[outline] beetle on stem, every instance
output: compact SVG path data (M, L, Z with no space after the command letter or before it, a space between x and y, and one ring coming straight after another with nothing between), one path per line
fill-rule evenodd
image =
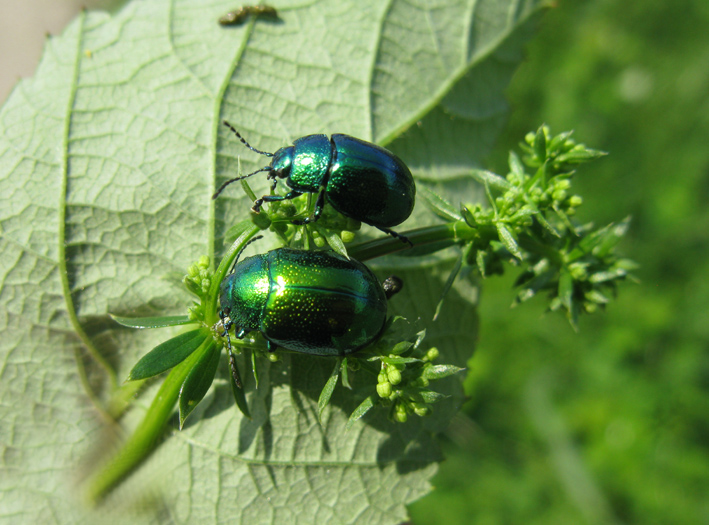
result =
M233 355L228 331L234 325L236 337L240 339L253 330L260 331L266 340L270 352L279 346L292 351L313 355L336 356L353 353L377 339L384 328L387 316L387 300L402 288L402 281L393 275L381 283L363 263L332 253L279 248L266 253L249 257L236 264L231 272L221 283L219 316L227 341L227 347L233 372Z
M246 147L257 153L272 158L270 164L249 174L233 178L223 183L212 197L216 198L230 183L250 177L260 172L268 172L267 178L273 180L271 194L275 189L279 179L284 179L290 190L286 195L265 195L255 201L252 210L258 214L263 203L294 199L304 193L317 193L316 205L312 215L303 219L291 220L292 224L301 225L316 221L320 217L326 199L341 214L370 225L411 245L409 239L389 229L407 220L414 208L416 188L410 170L396 155L377 145L343 134L334 134L329 138L323 134L309 135L295 140L292 146L282 147L274 153L261 151L251 146L232 125L224 120L224 125L231 129Z

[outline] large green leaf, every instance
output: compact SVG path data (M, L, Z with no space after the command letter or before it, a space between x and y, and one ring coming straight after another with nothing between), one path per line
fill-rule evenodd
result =
M215 21L234 5L223 1L133 1L114 15L87 11L48 44L35 78L20 83L0 112L0 332L0 469L0 516L20 522L62 523L97 522L97 514L114 522L169 521L204 523L232 520L239 522L357 522L396 523L406 519L405 504L425 494L439 457L435 438L461 402L460 378L453 376L439 382L451 399L436 405L433 417L395 426L374 409L345 433L348 414L364 399L352 392L337 387L319 425L317 399L333 367L332 360L287 355L280 364L260 363L260 388L244 378L253 420L246 420L234 406L224 364L217 373L218 380L181 431L170 434L151 457L118 488L98 512L84 507L78 485L104 443L102 420L111 420L107 401L141 355L174 334L173 329L133 330L117 326L107 314L147 317L184 313L190 297L163 277L184 270L201 255L219 256L225 229L248 214L247 200L233 187L215 202L210 199L217 184L235 173L240 155L244 171L260 167L265 160L246 150L219 122L227 117L258 148L271 151L305 134L343 132L387 145L408 162L418 179L430 181L438 195L475 200L471 187L455 178L479 165L504 120L503 94L539 1L498 0L419 2L378 1L278 2L279 22L259 21L223 29ZM474 288L463 282L452 289L437 323L429 324L451 264L396 272L413 284L392 301L392 310L427 325L427 343L438 347L447 362L462 366L472 352L476 332ZM409 224L432 222L434 217L419 204ZM141 412L136 407L121 424L131 433ZM266 237L256 249L268 249L275 241ZM253 184L259 192L267 189L262 177ZM139 403L149 403L149 389Z

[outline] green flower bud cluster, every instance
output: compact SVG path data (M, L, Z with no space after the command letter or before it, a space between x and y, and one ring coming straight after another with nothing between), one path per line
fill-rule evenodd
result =
M405 343L394 346L392 354L378 356L376 359L381 361L376 388L380 404L390 407L389 417L393 421L402 423L407 421L409 415L425 416L431 413L431 405L447 396L428 389L431 380L439 379L460 372L461 368L450 365L434 365L433 361L439 357L439 350L433 346L420 358L408 357L418 344Z
M628 220L599 229L570 222L582 199L570 192L574 166L604 155L574 142L566 132L553 137L545 126L527 136L522 159L512 152L509 158L510 172L505 178L483 170L472 174L484 186L490 206L472 205L458 208L425 188L419 189L429 206L446 224L404 232L414 247L428 254L457 244L464 250L445 285L443 296L452 286L458 273L476 269L484 276L503 271L505 262L523 267L516 284L520 289L517 302L525 301L544 290L550 296L549 309L565 311L573 324L580 312L592 312L610 302L618 282L629 277L634 264L615 255L615 247L628 228ZM266 213L253 214L226 231L225 238L232 245L214 273L207 256L190 266L183 281L188 290L198 298L187 315L135 318L112 316L120 324L137 329L195 325L153 348L131 369L130 380L142 380L173 369L160 391L162 398L151 405L144 421L151 423L135 434L118 457L127 468L116 468L114 478L119 479L133 467L122 458L144 456L163 431L173 407L163 399L177 400L181 425L206 394L216 371L214 365L224 342L224 319L220 319L220 285L238 255L261 230L272 229L286 246L310 249L327 244L337 253L348 255L343 243L351 241L360 224L325 207L320 221L305 228L293 225L290 220L313 214L312 194L298 199L267 203ZM339 379L345 388L364 393L366 397L350 415L346 428L350 428L377 404L388 407L390 420L404 423L411 415L424 416L430 414L434 403L449 396L430 389L430 381L445 378L464 370L449 364L433 364L440 357L437 348L420 349L426 330L413 334L410 325L398 317L389 319L378 340L354 353L335 357L335 366L318 399L318 413L321 421ZM272 362L279 359L279 353L269 353L261 334L255 333L253 339L227 345L235 403L246 417L251 417L234 354L248 345L256 388L259 384L257 357L265 355ZM402 250L400 241L390 237L349 248L353 257L365 260ZM350 382L350 371L369 376L369 382L361 389L362 383ZM252 203L257 200L244 179L241 184Z
M521 288L516 301L525 301L543 290L550 293L550 310L564 309L571 323L575 325L579 312L591 313L610 301L618 281L626 278L635 266L631 261L617 258L613 250L627 230L628 220L594 231L591 225L573 225L571 218L583 201L570 191L575 166L601 157L606 154L576 143L568 132L552 137L548 127L542 126L534 133L528 133L521 147L524 152L522 159L511 151L509 159L510 173L504 178L489 172L480 172L475 175L485 186L490 207L484 207L479 204L462 207L461 214L468 225L477 229L480 236L466 247L464 262L476 268L485 276L502 272L505 262L525 267L516 284Z
M278 235L287 244L293 246L301 246L311 241L315 248L325 248L328 244L332 245L332 234L338 235L342 243L349 243L355 240L355 233L361 229L361 222L336 212L329 204L324 207L321 215L316 224L312 224L307 230L292 225L291 220L297 216L308 217L312 212L308 204L312 198L312 194L306 194L291 200L275 201L269 204L267 213L252 214L251 220L261 229L269 229ZM248 184L244 184L247 195L255 199L255 194L248 188ZM335 246L331 246L334 250L339 251Z
M200 303L194 303L188 310L188 316L191 321L203 322L205 318L205 314L203 304L203 300L207 295L209 291L214 273L211 268L209 256L201 256L198 261L188 267L187 272L182 281L188 291L196 296L200 299Z
M571 138L573 131L564 132L552 137L549 126L543 125L535 132L530 132L526 134L524 142L520 144L521 149L525 152L524 163L531 168L539 168L546 164L552 173L562 173L571 172L575 166L594 160L607 154L587 147L583 144L579 144Z
M478 244L479 249L487 250L491 242L500 241L515 258L523 259L518 239L538 224L547 229L557 236L563 235L567 229L574 230L568 219L583 202L581 197L571 193L571 178L574 173L572 166L602 157L605 153L587 148L571 139L569 131L552 138L548 127L542 125L537 132L528 134L525 143L521 145L526 154L521 158L511 151L509 161L510 173L504 178L489 172L481 172L476 175L485 185L490 207L478 205L462 207L463 217L470 226L481 228L485 234L485 227L494 228L493 235L483 236L483 245ZM527 173L528 168L535 169L532 174ZM493 192L498 192L498 196L493 196Z
M571 184L570 179L573 175L575 166L605 156L604 152L591 149L571 139L571 132L565 132L553 137L548 126L542 126L534 133L528 133L521 147L525 154L522 161L526 166L536 169L530 195L539 210L554 209L561 219L574 214L576 210L583 202L581 197L570 193ZM521 176L525 183L530 179L521 171L513 169L508 180ZM518 158L511 166L521 166Z
M517 283L520 289L515 302L524 302L543 290L550 296L549 309L553 311L560 310L565 311L570 322L575 326L580 313L593 313L607 304L615 296L617 285L620 281L631 277L631 271L637 267L631 260L618 257L613 250L625 234L629 225L629 219L595 230L590 224L576 228L576 235L566 237L562 240L550 237L546 254L530 253L528 266L518 278Z
M323 209L323 211L318 221L318 225L331 230L355 232L361 229L361 222L357 220L343 215L339 213L327 204Z
M201 256L197 262L189 266L186 274L183 279L183 283L190 292L200 298L204 297L208 291L211 284L211 280L213 275L213 270L211 269L209 256Z
M356 229L359 229L359 226L352 230L330 228L329 226L323 226L318 224L310 233L314 243L317 248L325 248L331 241L331 233L334 232L340 238L343 243L350 243L355 240L356 233Z
M336 251L340 251L337 246L341 243L350 243L355 239L357 231L361 229L361 222L351 218L343 216L337 212L330 206L325 206L319 220L306 231L300 231L301 236L310 235L312 238L316 247L321 248L329 246Z

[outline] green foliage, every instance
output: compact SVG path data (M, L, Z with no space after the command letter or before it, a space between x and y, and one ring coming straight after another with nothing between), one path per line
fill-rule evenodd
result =
M706 349L709 270L706 141L709 131L707 67L709 3L701 1L619 3L611 1L566 0L550 11L510 89L511 120L489 166L500 169L508 163L508 151L524 132L542 120L555 129L575 129L575 136L610 153L599 162L587 165L574 180L574 191L583 195L584 205L574 217L601 225L629 214L633 218L619 249L637 259L639 286L626 286L604 315L581 317L577 334L555 316L543 316L547 304L536 299L510 314L508 290L518 276L512 273L486 282L481 305L480 341L465 388L472 400L447 433L446 460L434 480L437 490L412 506L412 521L420 525L478 523L563 523L694 524L707 522L706 490L709 485L709 436L706 423L709 368Z
M489 151L506 114L503 94L542 2L465 2L453 0L433 7L371 1L278 5L278 21L253 17L241 26L222 28L216 21L229 7L220 2L198 5L160 1L127 3L117 14L83 12L60 37L50 39L36 78L21 82L0 112L0 194L6 199L0 214L2 293L0 411L2 426L4 490L3 514L27 522L151 522L162 520L201 522L326 521L398 523L406 519L406 504L430 491L429 481L441 459L436 438L462 404L461 374L447 374L463 366L474 350L477 330L477 283L460 261L460 277L450 280L451 253L441 248L474 243L480 232L460 219L459 199L465 195L467 208L484 200L486 190L470 176ZM432 318L443 287L448 291L436 321L426 326L426 345L439 351L438 361L397 361L387 349L386 381L377 382L384 357L368 382L348 365L337 368L345 388L333 388L325 410L318 401L335 363L306 356L282 355L277 363L248 349L235 358L240 369L256 365L257 376L242 376L243 388L232 391L216 325L216 289L234 257L232 240L273 226L273 234L250 247L261 252L286 241L311 249L325 242L356 257L366 259L404 249L397 239L372 240L372 230L352 224L295 230L284 219L302 210L284 207L248 220L251 195L210 199L216 187L237 172L260 167L219 123L234 116L258 145L270 151L310 132L345 132L386 146L406 160L417 178L455 211L446 224L432 225L433 217L419 206L407 223L422 259L387 257L375 269L383 275L395 271L409 286L396 298L396 313L411 320ZM201 344L173 345L187 356L162 377L120 384L143 355L178 334L187 321L199 325ZM123 479L98 512L77 504L73 480L91 475L88 496L98 500ZM519 260L527 249L514 238L515 225L498 222L491 234ZM187 288L198 300L185 317L186 294L167 277L188 268ZM387 400L397 394L393 417L408 422L395 425L378 409L378 383ZM141 377L171 364L160 350ZM114 443L100 440L107 433L129 436L113 457ZM132 330L114 324L108 311L126 323L163 330ZM267 192L266 180L253 181L255 195ZM435 400L435 408L426 419L418 416ZM254 230L233 231L234 223Z
M580 312L590 313L607 304L616 290L617 283L626 278L635 265L632 261L618 257L613 250L627 230L628 221L595 230L592 224L576 225L570 221L583 201L581 197L570 193L574 166L600 158L603 153L576 143L568 132L552 137L548 127L543 126L535 133L528 133L521 148L527 153L521 160L513 151L509 157L510 174L503 178L489 172L478 173L477 177L486 186L489 208L479 205L461 208L467 224L481 231L480 238L468 248L466 259L467 265L475 265L483 276L502 272L504 262L524 265L515 285L521 289L516 298L517 303L527 301L543 290L549 293L549 310L565 310L572 325L576 327ZM526 168L536 169L531 175L526 172ZM500 194L493 196L493 188Z
M159 345L143 357L133 368L130 373L128 380L137 380L149 378L168 370L180 363L199 347L206 337L201 329L195 329L177 336Z
M453 219L445 226L412 230L405 233L412 243L412 250L430 245L429 254L452 243L460 245L469 266L477 267L482 276L490 265L502 268L503 261L528 265L518 281L523 287L521 294L530 296L542 289L552 288L550 309L565 307L574 326L579 302L588 313L596 310L588 304L606 304L609 300L600 290L614 289L616 282L626 277L632 263L617 258L613 250L626 228L608 228L592 232L590 226L574 227L569 218L581 201L580 197L566 195L571 186L569 165L595 160L600 154L572 141L568 132L552 138L547 128L541 127L537 133L528 135L524 165L538 168L532 176L526 174L522 163L514 154L510 155L512 172L505 179L488 172L483 177L490 208L461 206L461 214L455 213L451 204L430 191L426 193L428 205L440 217ZM266 353L266 346L258 339L224 344L225 324L216 317L219 285L244 249L255 240L259 228L269 228L290 246L311 247L313 225L295 227L281 216L281 206L273 206L266 219L257 215L253 221L242 221L229 230L236 238L216 271L211 273L208 257L189 267L183 283L201 301L190 309L190 320L202 327L169 339L145 355L131 371L130 379L145 379L178 365L198 349L203 349L171 396L178 400L181 429L186 419L205 395L215 377L219 354L215 340L228 347L232 389L236 404L246 417L252 418L232 348L238 354L243 346L251 351L254 377L258 377L254 355ZM436 347L421 351L425 330L416 333L396 320L388 322L382 337L357 353L337 359L333 370L319 395L317 411L320 422L341 376L344 387L352 390L349 370L370 372L373 380L359 389L358 395L365 398L349 416L347 430L377 405L389 407L389 421L406 423L410 415L429 416L433 404L449 397L428 387L431 381L448 377L464 370L452 364L432 364L441 355ZM400 240L388 238L352 247L352 254L384 255L401 249ZM128 472L112 464L89 486L110 488L110 477L117 481ZM321 227L339 238L348 221L323 217ZM146 415L144 425L166 415L161 406L155 404ZM443 288L443 297L449 292L461 269L461 257ZM122 319L125 325L143 327L155 321ZM503 191L500 197L492 198L490 182ZM480 265L479 252L491 254L484 266ZM119 453L139 458L141 451ZM273 230L280 220L288 226ZM309 201L305 195L291 205L297 208L299 200ZM348 256L342 243L337 247ZM98 489L91 489L96 496L102 495ZM140 451L150 449L141 443Z

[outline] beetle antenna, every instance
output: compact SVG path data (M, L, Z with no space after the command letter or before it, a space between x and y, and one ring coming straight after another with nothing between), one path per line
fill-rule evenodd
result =
M243 252L249 245L257 240L261 239L263 238L262 234L251 239L242 247L238 253L232 266L229 273L231 274L239 260L239 259Z
M230 342L229 341L228 351L229 361L229 365L231 372L233 381L237 388L241 389L242 386L237 366L236 365L235 356L232 350Z
M229 359L229 364L231 371L233 380L236 386L241 390L242 386L236 365L234 353L233 354L229 331L233 323L229 317L229 320L222 309L218 313L221 320L222 326L224 328L224 332L220 333L221 337L226 337L227 343L227 348Z
M255 152L268 157L273 157L274 155L273 153L265 152L257 149L251 146L240 134L228 121L224 120L223 123L226 126L235 134L246 147Z
M260 172L268 171L272 171L273 169L270 165L265 167L257 170L249 174L233 178L224 182L214 194L213 193L212 199L216 199L223 190L229 185L234 182L245 179L254 175Z

